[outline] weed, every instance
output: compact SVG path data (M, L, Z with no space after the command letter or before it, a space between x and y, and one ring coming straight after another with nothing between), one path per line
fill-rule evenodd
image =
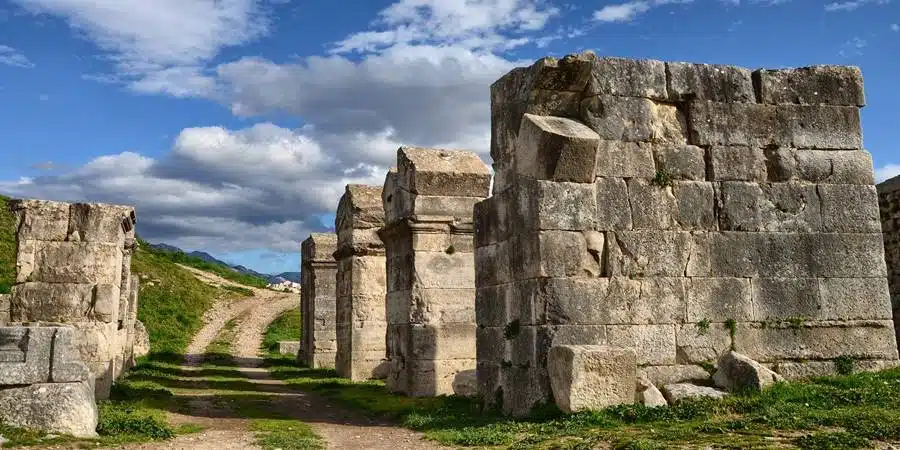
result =
M656 172L656 174L653 180L653 184L657 185L658 187L663 188L672 186L673 182L673 177L665 171L661 170Z
M737 324L734 319L728 318L724 323L724 327L729 331L730 343L730 350L735 351L735 337L737 328Z
M698 331L698 335L706 335L708 332L710 328L710 320L705 318L703 319L697 323Z
M175 436L175 432L168 425L162 412L158 410L151 410L136 403L124 402L117 403L107 402L103 402L99 405L100 417L97 432L102 436L130 436L145 437L149 439L167 439Z
M853 373L855 369L856 361L854 357L847 355L842 355L834 359L834 363L836 368L837 373L841 375L849 375Z
M849 433L837 431L839 432L820 432L807 435L798 438L794 440L794 444L800 448L813 450L850 449L864 448L869 447L869 442L865 439Z

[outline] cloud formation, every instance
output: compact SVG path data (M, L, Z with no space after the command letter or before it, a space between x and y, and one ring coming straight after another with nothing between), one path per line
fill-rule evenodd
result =
M900 164L888 164L884 166L875 170L875 174L876 182L879 183L884 181L895 177L900 176Z
M852 11L867 5L883 5L889 3L891 0L849 0L851 1L835 2L826 4L824 8L826 12L831 12Z
M694 0L635 0L623 3L607 5L594 12L593 17L595 21L602 22L629 22L635 19L640 15L645 13L656 7L672 4L681 4L690 3ZM727 2L736 5L738 2Z
M24 54L12 47L0 44L0 65L4 65L21 68L32 68L36 65L28 59Z

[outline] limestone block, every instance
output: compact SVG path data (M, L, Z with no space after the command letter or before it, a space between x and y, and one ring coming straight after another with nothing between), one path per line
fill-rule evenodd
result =
M0 327L5 326L10 322L10 294L0 294Z
M73 203L70 207L68 240L87 242L120 243L124 241L125 235L133 227L134 207L93 203Z
M818 292L820 300L821 308L816 317L825 320L891 319L891 308L890 295L887 282L882 278L820 278L818 282Z
M778 382L785 381L783 377L744 355L733 351L722 354L717 363L717 370L713 376L713 381L717 387L730 391L742 391L749 390L760 391Z
M706 179L706 171L705 152L702 148L690 145L660 145L653 148L654 158L657 164L657 170L666 174L674 179L683 180L702 181Z
M641 231L632 231L612 232L607 234L607 261L609 273L615 276L643 276L650 277L654 276L673 277L683 276L690 254L692 238L690 232L643 230Z
M754 319L754 303L751 294L751 281L746 278L736 278L722 277L716 278L694 277L689 280L689 286L687 294L687 322L699 322L705 319L714 322L724 322L729 319L740 321L746 321Z
M311 233L309 237L301 243L301 262L317 262L334 263L333 254L337 247L337 236L333 233Z
M779 105L777 114L779 122L783 124L790 138L791 145L799 149L859 149L862 145L862 136L859 108L854 106L819 106L797 105Z
M496 285L486 285L478 284L476 289L475 302L475 309L476 323L480 326L484 326L493 327L505 325L507 316L507 294L512 292L512 285L508 284Z
M25 282L13 286L11 296L14 308L13 320L22 322L33 321L46 321L59 322L88 320L93 303L94 305L95 284L76 284L33 282Z
M761 182L767 179L766 157L762 149L745 146L714 146L709 149L712 181L740 181Z
M0 332L0 385L23 385L37 383L43 383L51 381L51 363L53 355L53 338L57 328L53 327L1 327Z
M847 234L833 233L823 233L823 234L807 236L812 249L811 262L812 270L817 276L829 278L884 277L886 273L883 237L881 233L851 233Z
M458 372L454 377L452 385L454 395L464 397L473 397L477 395L478 391L478 383L476 371L477 370L473 369Z
M725 351L729 350L731 343L730 332L723 322L713 322L709 323L689 323L676 326L676 359L679 364L695 364L713 362ZM667 380L671 382L683 380Z
M663 100L668 98L666 84L666 65L663 61L644 59L638 60L610 57L596 58L593 64L590 81L587 87L587 95L604 94L628 97L643 97Z
M676 364L676 348L675 325L665 324L661 325L607 325L607 342L612 346L634 349L637 356L637 363L641 365L649 364L656 365L663 365Z
M710 374L704 369L697 365L665 365L661 366L647 366L638 368L638 376L644 377L655 385L661 386L669 384L687 382L700 382L708 380Z
M725 103L699 100L688 103L690 144L701 146L747 146L762 148L768 145L789 145L791 141L790 135L779 121L776 107L751 103Z
M662 390L666 398L670 404L676 404L683 401L701 398L722 398L728 394L714 388L685 383L672 384L664 385Z
M381 196L382 187L356 184L348 184L339 202L336 217L335 228L339 231L350 229L357 229L378 228L384 224L384 211Z
M560 231L542 231L518 234L509 243L515 251L510 251L510 259L512 267L519 268L520 272L518 276L523 278L546 277L581 276L597 277L601 275L603 257L603 248L588 247L589 241L593 244L597 242L594 232Z
M798 380L813 377L838 375L836 364L832 361L809 361L803 362L784 361L774 364L774 369L787 380ZM854 372L872 372L897 367L899 361L893 360L856 360L854 366Z
M34 240L53 241L65 241L68 234L69 220L69 203L40 200L12 200L7 205L16 218L17 240L22 241Z
M558 407L563 411L568 413L585 410L597 410L609 406L632 403L634 398L637 367L635 353L632 349L603 346L556 346L550 349L547 363L552 391Z
M278 346L279 354L285 355L298 356L301 344L300 341L279 341Z
M716 229L714 191L712 184L703 182L676 182L671 186L662 187L643 179L632 179L627 182L634 229L661 230L703 230Z
M476 292L470 288L418 288L410 292L404 291L388 292L387 297L388 323L413 323L430 324L453 323L475 323L475 312L473 308Z
M438 325L424 325L412 324L396 325L391 327L391 334L397 334L397 341L400 347L395 347L395 354L401 355L407 360L437 360L474 359L476 352L476 337L475 333L476 327L473 323L446 323Z
M82 322L73 324L74 333L74 337L73 341L83 361L91 363L96 362L104 362L109 361L114 358L115 354L113 347L115 339L117 325L112 323ZM94 376L98 375L95 371Z
M395 389L395 392L401 392L406 395L415 397L449 395L454 394L453 383L458 373L473 370L476 365L475 359L458 359L454 360L406 360L404 370L392 371L391 376L399 376L395 382L388 378L388 387L395 387L406 386L401 389Z
M600 138L606 140L633 142L651 142L681 144L687 144L687 123L684 114L671 104L659 103L643 98L597 95L584 98L580 104L580 117L584 124L597 133Z
M586 87L591 77L592 64L597 58L591 53L568 55L561 59L546 57L539 60L530 68L533 74L533 88L540 89L580 92Z
M151 349L149 335L143 323L139 320L135 322L135 329L134 334L135 334L133 351L136 358L140 358L149 354Z
M475 204L473 208L474 242L474 246L478 248L504 241L508 236L507 232L508 228L506 211L502 202L505 198L507 194L504 192L499 194L495 193L492 197L487 198Z
M87 381L91 381L91 374L88 368L81 360L80 355L75 346L75 334L73 329L68 327L55 327L53 335L52 356L50 371L50 380L55 383L63 383Z
M694 64L682 62L665 62L668 79L668 95L674 101L705 100L724 102L754 102L755 100L750 70L739 67L722 65L702 64Z
M719 187L719 225L721 230L748 231L768 231L807 232L820 231L822 227L822 215L821 200L815 186L796 183L770 183L762 184L742 182L722 182Z
M97 436L98 412L91 383L86 381L68 383L44 383L21 387L11 387L0 390L0 422L9 426L43 431L47 433L63 434L84 438L92 438Z
M510 267L509 242L502 242L497 244L479 248L475 252L475 284L478 286L484 286L495 285L505 283L510 280Z
M865 102L862 75L859 67L847 66L820 65L816 66L789 69L759 70L752 72L758 86L758 95L760 102L770 104L801 104L816 105L820 104L854 106L864 106Z
M668 406L668 403L661 391L647 379L639 377L637 383L637 390L635 400L638 403L648 407Z
M656 170L652 152L652 146L646 144L611 140L604 140L599 143L595 172L598 177L637 178L653 178L656 174Z
M573 324L583 325L602 324L657 324L676 323L684 320L684 307L685 297L684 280L679 278L631 279L624 277L611 278L579 278L542 280L538 298L534 299L536 310L545 311L547 323L560 325Z
M577 231L593 229L596 209L596 198L594 184L584 183L550 182L544 180L522 181L518 186L516 203L518 207L516 222L518 230L568 230Z
M441 149L430 149L414 147L399 147L397 154L397 170L399 187L415 194L427 196L487 197L490 186L490 173L484 163L473 152Z
M596 204L595 226L599 230L631 230L633 225L627 185L625 180L621 178L598 177L595 182Z
M865 321L819 322L804 321L798 324L770 324L764 328L757 324L738 324L735 337L735 350L757 361L766 362L788 359L808 359L812 360L831 359L844 355L853 355L860 358L881 359L897 359L896 341L892 321Z
M34 246L34 269L27 281L40 281L58 283L92 283L120 285L121 281L122 255L122 249L117 244L111 243L87 242L42 242Z
M817 188L818 195L821 199L824 224L824 232L872 232L877 233L881 231L880 213L878 207L878 196L875 186L867 185L842 185L820 184Z
M779 158L771 158L771 162L778 165L778 172L788 179L793 179L815 183L869 185L874 184L873 165L870 153L864 150L786 150L787 156Z
M566 118L525 114L518 134L516 168L516 173L543 180L567 181L587 183L593 181L594 175L593 171L600 137L592 130L580 122Z

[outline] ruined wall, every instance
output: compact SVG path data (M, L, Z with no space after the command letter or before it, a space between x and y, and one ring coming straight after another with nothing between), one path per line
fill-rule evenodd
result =
M9 313L10 303L10 294L0 294L0 326L4 326L9 323L10 319Z
M475 369L475 281L472 213L474 204L489 196L490 174L483 162L473 153L461 151L400 147L397 157L397 169L388 173L382 194L386 224L379 234L385 243L387 263L387 341L390 366L387 385L393 391L415 396L433 396L453 393L453 381L458 372Z
M135 216L133 207L103 204L69 203L35 200L14 200L9 206L17 220L17 278L10 294L10 319L12 323L44 322L69 324L75 329L74 343L96 379L95 387L97 399L107 398L114 379L133 362L133 336L137 307L137 279L130 276L131 252L135 244L134 228Z
M337 236L332 233L312 233L301 245L301 307L302 333L299 360L312 368L334 368L337 349L336 320L336 298L335 294L336 272L336 264L333 255L337 247Z
M885 250L894 321L897 332L900 340L900 177L896 177L877 185Z
M0 423L9 426L73 435L79 437L95 437L98 420L98 413L94 397L93 378L87 366L80 361L78 352L73 345L74 329L70 327L43 326L35 327L16 326L12 327L0 327Z
M337 309L336 323L337 337L336 370L340 376L356 380L385 377L387 373L385 342L386 320L385 312L386 274L384 247L376 231L384 225L384 213L381 201L381 187L350 184L340 200L336 215L337 249L333 255L337 263L336 286Z
M753 72L737 67L597 57L589 53L559 59L545 58L526 68L515 69L492 85L492 154L497 172L493 197L475 206L479 389L489 403L502 403L505 412L520 414L551 396L545 360L553 345L605 344L636 349L639 372L658 385L709 376L700 366L730 348L769 365L788 378L832 371L834 357L853 356L861 367L879 367L897 360L871 157L862 148L859 109L864 103L861 73L856 68L831 66Z

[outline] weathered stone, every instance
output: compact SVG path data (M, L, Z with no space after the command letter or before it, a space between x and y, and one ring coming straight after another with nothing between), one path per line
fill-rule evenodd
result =
M797 320L771 324L764 326L756 324L737 324L735 335L735 350L757 361L768 362L790 359L808 359L812 360L831 359L844 355L854 355L861 358L876 359L897 359L896 341L892 322L870 320L864 321L814 322Z
M0 390L0 423L9 426L38 430L48 433L64 434L84 438L92 438L97 436L98 412L94 399L94 393L90 383L86 381L67 383L48 383L34 384L23 387L5 387Z
M570 230L574 231L591 230L594 226L597 197L593 184L581 183L552 182L544 180L527 180L519 183L517 191L517 213L521 216L518 220L517 228L521 230Z
M614 178L598 177L595 184L596 200L596 208L595 225L598 230L631 230L633 225L627 185L625 180L621 178Z
M0 327L5 326L10 322L10 300L11 296L8 294L0 294Z
M761 103L776 104L803 104L816 105L821 104L851 106L864 106L865 102L862 75L859 67L847 66L820 65L808 67L788 69L758 70L752 73L758 87L758 97Z
M667 406L668 403L660 390L648 380L644 377L638 377L636 385L636 394L635 401L647 407Z
M724 397L728 394L714 388L686 383L677 383L663 386L662 390L666 398L670 404L675 404L687 400L703 398L712 398L716 399Z
M336 339L336 304L335 287L337 266L333 256L337 246L337 235L330 233L312 233L301 245L301 343L297 353L298 360L312 368L334 368L335 354L337 346Z
M138 358L148 355L151 350L151 345L148 333L144 324L140 321L135 321L134 332L135 335L133 348L134 356Z
M457 373L454 377L452 385L454 395L464 397L473 397L477 395L478 391L478 384L476 370L465 370Z
M647 231L628 231L609 233L607 237L608 248L607 261L608 269L613 276L653 276L674 277L683 276L689 258L691 243L691 233L685 232L646 230Z
M602 139L630 142L646 142L686 144L688 127L684 114L673 105L655 102L644 98L624 97L608 95L597 95L582 99L580 106L580 116L582 121Z
M752 319L759 322L775 319L784 319L801 317L816 318L822 306L819 296L818 280L813 278L753 278L752 287L755 310Z
M714 146L709 149L711 170L711 180L720 181L738 181L761 182L767 180L767 173L766 158L762 149L745 146Z
M678 364L695 364L715 362L722 353L730 348L732 341L728 327L722 322L712 322L705 318L705 322L701 322L678 325L676 331L676 360ZM683 381L684 380L667 380L668 382Z
M664 365L662 366L648 366L639 368L638 371L639 376L645 377L655 385L660 386L676 383L689 382L699 382L707 380L711 375L704 369L697 365Z
M839 185L849 184L864 185L870 185L874 184L873 165L871 155L865 150L787 150L787 164L782 163L781 172L791 179L816 183L823 183ZM779 162L783 159L773 159Z
M657 170L674 179L683 180L702 181L706 179L706 171L705 152L702 148L690 145L676 146L678 145L660 145L653 148L655 161L657 165Z
M13 200L8 203L9 208L16 218L17 241L35 240L56 241L65 241L68 235L70 205L68 203L40 200L32 200Z
M676 363L676 350L675 325L663 324L665 325L607 325L607 341L616 346L626 348L632 348L636 352L638 365L668 365Z
M687 322L699 322L705 319L714 322L724 322L729 319L740 321L752 320L754 316L754 306L751 295L751 281L746 278L735 278L721 277L713 278L695 277L690 279L687 304Z
M68 240L73 241L115 243L122 241L125 237L125 232L134 226L134 208L125 206L93 203L75 203L70 206L68 232Z
M653 178L656 174L651 145L645 144L605 140L599 143L595 172L598 177L637 178Z
M482 197L490 188L490 174L484 163L473 153L465 151L411 147L400 147L397 152L397 172L399 176L400 188L415 194L431 196Z
M517 173L543 180L550 180L588 183L594 180L594 169L600 137L592 130L579 122L565 118L525 114L518 135L516 167Z
M821 184L816 188L821 201L822 214L824 222L824 232L840 232L853 233L862 232L877 233L881 231L881 225L878 204L878 195L875 187L870 185L856 185L852 186L842 185Z
M668 94L671 99L676 101L705 100L724 102L755 102L751 73L749 69L734 66L701 64L694 64L682 62L667 62L665 66L668 80Z
M719 206L720 216L719 225L721 230L752 231L813 232L823 230L822 221L821 200L815 186L795 183L780 183L762 184L743 182L722 182L719 188Z
M632 349L604 346L586 345L584 346L555 346L550 349L547 363L553 395L558 407L563 411L568 413L585 410L597 410L609 406L632 403L634 399L637 366L635 353Z
M593 64L590 82L587 88L587 94L604 94L629 97L643 97L663 100L668 98L666 87L666 67L664 62L655 60L633 60L624 58L602 57L595 60Z
M720 357L717 364L717 370L712 379L716 386L729 391L762 390L780 381L784 381L783 377L740 353L729 351Z
M278 350L279 354L293 356L298 357L301 346L301 341L278 341Z

